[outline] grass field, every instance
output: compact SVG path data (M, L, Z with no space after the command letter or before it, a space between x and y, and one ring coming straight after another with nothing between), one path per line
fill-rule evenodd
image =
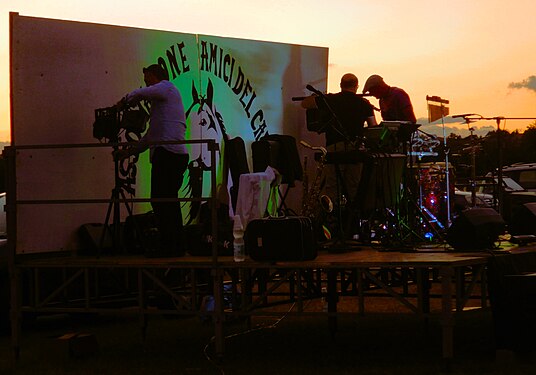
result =
M329 332L327 316L253 316L249 329L245 321L232 320L225 324L226 333L225 354L221 362L215 358L211 341L213 330L212 324L203 322L197 317L185 318L158 316L150 317L145 342L136 316L93 315L80 318L67 315L40 317L22 330L20 360L12 361L9 336L0 337L0 374L260 374L434 374L445 373L448 369L442 359L441 331L439 321L433 317L426 323L415 315L402 313L405 309L394 301L378 298L378 302L370 304L366 316L344 315L338 319L338 330L334 336ZM451 374L534 374L536 367L535 356L517 356L510 352L496 352L491 310L468 311L456 319L455 336L455 353L450 368ZM98 350L80 357L70 356L68 343L58 337L73 332L91 334L98 344ZM291 304L282 308L291 309Z

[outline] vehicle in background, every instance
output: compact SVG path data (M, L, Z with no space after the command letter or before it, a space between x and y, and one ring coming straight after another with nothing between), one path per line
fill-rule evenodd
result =
M530 190L527 189L512 177L505 173L502 178L503 182L503 191L502 214L503 219L508 223L512 220L512 215L518 207L526 203L536 202L536 189ZM498 177L488 174L484 184L481 180L478 186L477 191L497 197L498 197ZM526 183L526 186L531 186L528 180L529 174L521 174L530 171L536 173L536 169L532 171L528 169L519 169L514 173L517 177L522 176L522 182ZM498 204L494 208L498 209ZM533 165L536 168L536 164Z
M4 208L6 196L5 192L0 193L0 335L9 334L10 330L9 317L9 275L7 263L6 242L7 242L6 223L6 213Z
M508 177L512 179L520 185L524 190L529 191L536 191L536 163L517 163L509 166L505 166L502 170L504 177ZM491 176L490 172L488 175Z
M6 199L6 194L7 193L4 192L0 193L0 258L4 257L5 253L3 247L6 244L7 240L7 234L6 213L5 209Z
M513 212L517 207L526 203L536 202L536 190L532 191L527 190L512 178L504 175L502 179L503 193L502 216L506 223L510 221ZM499 210L498 191L498 178L489 175L477 181L475 191L475 202L474 207L490 207ZM454 207L456 214L462 210L468 208L473 207L471 189L469 184L459 184L455 190Z
M473 205L472 183L467 180L458 180L455 186L454 193L454 200L453 205L455 213L458 214L463 210L471 207L492 208L497 208L497 203L495 191L495 185L492 179L484 178L476 181L475 188L475 201Z
M473 206L472 201L472 191L462 190L458 188L455 188L454 193L454 200L453 204L455 212L458 213L465 209ZM475 207L481 207L485 208L494 207L494 196L491 194L482 193L477 191L475 195Z
M6 214L5 207L6 201L5 166L5 160L3 156L3 151L0 150L0 245L3 245L6 241L7 233L6 218ZM0 146L2 150L4 149L1 141Z
M6 218L5 206L6 202L6 193L4 192L0 194L0 240L1 240L5 239L7 235Z

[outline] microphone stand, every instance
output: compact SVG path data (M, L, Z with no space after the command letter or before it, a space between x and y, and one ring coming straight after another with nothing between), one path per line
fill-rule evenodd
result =
M446 192L447 214L447 228L450 228L451 224L452 224L451 219L451 215L450 182L449 159L449 155L450 151L447 147L447 140L445 127L444 116L443 117L444 111L444 105L442 101L441 103L442 117L441 117L443 132L444 153L445 157L445 172Z
M476 207L476 153L477 147L475 143L474 134L474 128L469 126L470 121L468 118L466 121L470 132L471 140L471 148L470 146L471 154L471 179L470 183L471 189L471 207Z
M338 201L337 204L337 218L339 230L339 238L334 240L333 243L327 246L329 252L341 252L350 251L351 249L356 250L356 246L349 244L345 237L345 232L342 217L342 209L343 201L341 191L340 182L344 183L339 166L339 163L334 163L336 178L336 197ZM322 92L307 84L306 88L320 97L323 101L328 111L336 123L334 125L332 119L328 120L328 126L333 130L343 137L344 141L356 148L356 141L351 140L346 130L342 125L335 112L330 106L326 97ZM352 197L351 204L354 197Z
M444 119L445 115L445 108L444 104L448 104L449 101L435 96L431 97L427 95L427 100L432 100L440 103L441 113L441 118L443 133L443 141L445 164L445 172L446 194L447 216L447 223L446 227L449 229L452 223L451 218L451 209L450 184L449 158L450 151L447 146L447 139Z

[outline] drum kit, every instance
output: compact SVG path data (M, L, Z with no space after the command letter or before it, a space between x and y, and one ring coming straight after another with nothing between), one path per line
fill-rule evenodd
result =
M405 169L400 185L400 196L395 205L377 208L373 218L373 229L376 241L387 247L391 244L395 246L412 245L416 242L427 242L442 241L450 225L450 214L454 205L449 197L454 196L454 170L448 161L429 161L438 159L439 154L437 150L442 143L436 137L416 129L405 143L400 143L398 151L407 155Z
M406 247L413 247L418 242L443 241L450 224L451 203L450 196L454 196L453 171L445 156L445 161L429 161L440 159L440 154L436 151L442 143L436 136L428 134L418 129L420 125L403 121L383 121L378 127L365 128L362 147L352 152L353 159L346 159L338 161L343 164L361 162L364 166L358 194L353 205L358 211L359 220L356 232L358 239L380 244L385 249ZM326 160L336 156L327 152Z
M418 130L410 143L411 150L408 154L409 158L408 167L410 180L406 188L410 190L410 198L415 201L416 210L408 211L411 216L407 221L416 221L420 230L418 234L429 241L442 240L451 224L451 215L454 207L453 200L455 189L455 171L448 159L443 161L428 161L432 160L438 160L439 153L435 151L441 144L437 138Z

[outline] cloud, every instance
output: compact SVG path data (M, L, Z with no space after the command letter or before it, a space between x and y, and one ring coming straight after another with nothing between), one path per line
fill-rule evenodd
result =
M528 89L536 92L536 76L532 75L520 82L511 82L508 86L508 88L515 89L519 89L526 88Z

